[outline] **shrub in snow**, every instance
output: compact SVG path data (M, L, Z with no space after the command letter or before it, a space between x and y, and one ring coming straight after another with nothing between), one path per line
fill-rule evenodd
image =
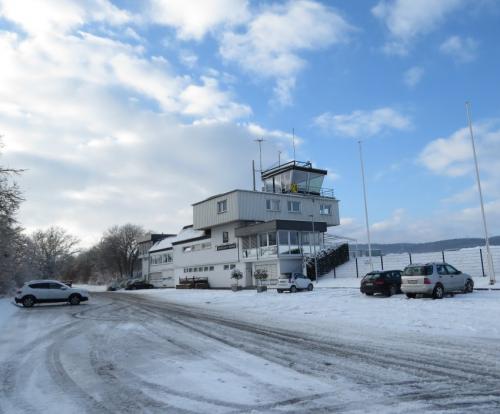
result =
M231 279L235 279L236 281L236 286L238 286L238 281L242 279L243 277L243 273L238 269L234 269L231 273Z
M255 269L254 275L255 279L262 283L262 281L267 279L268 277L268 275L266 271L262 269L257 269L256 271Z

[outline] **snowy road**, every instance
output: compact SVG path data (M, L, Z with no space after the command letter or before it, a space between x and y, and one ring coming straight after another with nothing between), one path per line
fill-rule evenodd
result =
M374 334L355 329L345 330L333 325L331 330L314 335L298 322L295 330L272 327L265 324L265 316L260 323L236 319L235 315L181 305L140 294L101 293L92 295L91 301L78 307L59 305L16 310L3 325L0 340L0 412L121 413L211 413L349 412L418 413L426 412L489 413L500 412L500 347L496 340L485 337L465 338L405 333L381 332ZM366 315L366 318L396 317L396 315Z

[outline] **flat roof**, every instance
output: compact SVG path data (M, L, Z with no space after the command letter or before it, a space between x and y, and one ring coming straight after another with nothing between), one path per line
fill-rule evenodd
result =
M336 198L332 197L327 197L319 195L312 194L292 193L278 193L259 191L248 190L238 189L233 190L222 193L214 195L203 200L190 204L193 206L201 204L210 200L228 195L232 193L239 192L266 194L270 196L288 196L297 197L302 199L306 198L307 199L314 198L318 199L333 200L340 201Z

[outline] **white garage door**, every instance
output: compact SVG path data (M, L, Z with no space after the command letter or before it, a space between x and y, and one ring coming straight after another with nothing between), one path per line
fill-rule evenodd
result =
M174 270L172 269L167 269L169 270L164 270L161 272L156 272L151 274L150 277L150 283L151 283L156 287L174 287L175 285Z

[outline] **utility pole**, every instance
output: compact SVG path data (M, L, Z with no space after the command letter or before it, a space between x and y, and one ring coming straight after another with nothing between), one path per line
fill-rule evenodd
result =
M473 155L475 167L476 177L480 203L483 224L484 230L485 244L487 255L487 259L488 269L490 280L490 285L494 285L496 281L493 262L490 248L488 232L483 199L480 177L478 162L476 152L474 136L472 126L471 114L470 101L465 103L471 142Z
M362 177L363 188L364 200L365 216L368 247L369 260L371 271L373 271L373 265L371 247L370 231L369 227L368 212L367 202L366 189L365 179L364 164L362 150L362 141L358 141L359 147L360 160Z
M261 145L265 140L262 138L260 138L253 141L258 142L259 146L259 150L260 164L260 171L262 174L262 149Z
M318 283L317 262L316 245L315 229L314 220L314 214L311 214L312 232L312 240L311 240L314 244L314 259L315 279L317 285Z

